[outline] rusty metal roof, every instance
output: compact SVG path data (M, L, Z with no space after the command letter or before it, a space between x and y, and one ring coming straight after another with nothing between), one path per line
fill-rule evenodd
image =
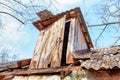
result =
M82 60L80 60L81 64L81 66L87 69L94 69L95 70L104 69L102 68L107 69L111 69L115 67L120 68L120 47L118 46L116 47L104 48L92 50L90 53L90 58L84 61Z

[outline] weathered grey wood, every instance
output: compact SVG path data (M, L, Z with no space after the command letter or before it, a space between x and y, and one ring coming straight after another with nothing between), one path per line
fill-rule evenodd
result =
M46 59L45 58L47 45L49 40L50 32L49 30L45 30L45 34L43 40L43 44L40 46L42 46L42 50L41 48L39 55L40 54L42 55L40 56L38 61L36 62L38 62L37 67L38 68L47 68L47 63L45 61Z
M30 66L30 70L31 69L37 68L37 66L40 55L41 56L40 52L41 53L40 51L42 47L44 34L44 30L42 30L38 39L37 43L36 44L36 48L35 46L34 52Z
M78 22L78 18L76 18L76 24L75 22L76 26L76 34L77 36L75 40L76 42L76 47L75 45L76 49L74 50L81 50L88 49L87 42L85 40L84 32L83 34L81 28L79 21Z
M75 29L74 25L75 19L76 18L74 18L70 20L70 28L68 41L67 52L67 58L66 63L71 63L69 59L68 58L69 53L73 52L74 50L74 45L73 47L74 43L74 41L75 37L74 39ZM73 61L72 60L72 62L73 62Z
M30 67L30 69L44 68L48 68L48 65L51 64L50 66L53 67L59 67L61 62L62 47L63 43L63 39L64 31L65 21L66 17L65 16L63 17L54 23L50 25L45 29L41 31L41 34L36 45L36 46L32 60Z
M26 60L22 60L10 62L6 63L0 64L0 72L9 70L10 69L21 68L26 66L30 64L31 59L24 59Z
M48 74L57 73L63 71L70 71L83 69L79 66L65 66L63 67L50 68L36 69L31 70L33 69L25 70L20 70L8 72L0 73L1 76L8 75L28 75L41 74L39 75Z
M72 63L73 62L72 59L70 60L71 55L70 57L71 53L73 55L75 54L73 52L82 50L87 49L88 49L87 45L87 41L86 43L84 36L80 27L80 24L78 20L78 17L73 18L71 20L70 29L68 42L67 55L67 63ZM79 53L77 54L81 54L83 53Z
M62 18L57 22L56 23L56 29L57 27L56 32L57 36L56 40L56 44L52 54L51 65L51 67L59 67L61 63L62 47L63 45L64 29L65 25L65 20L66 16L65 16ZM59 25L59 26L58 27L58 25Z

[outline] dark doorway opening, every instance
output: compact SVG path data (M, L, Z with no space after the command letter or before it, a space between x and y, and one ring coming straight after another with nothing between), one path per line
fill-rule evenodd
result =
M62 50L62 55L61 64L62 66L66 65L66 59L67 49L68 41L69 33L70 25L70 21L68 22L66 22L65 25L64 37Z

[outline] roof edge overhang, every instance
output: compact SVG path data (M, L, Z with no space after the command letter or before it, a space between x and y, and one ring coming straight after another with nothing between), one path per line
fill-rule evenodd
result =
M75 17L79 14L76 14L77 10L81 9L77 7L77 8L69 10L70 11L63 12L53 16L47 19L42 20L38 20L34 22L33 23L33 24L37 29L41 31L41 30L45 29L45 28L59 19L65 15L66 15L66 20L70 19L71 18Z
M89 48L93 48L94 47L92 43L92 41L89 34L87 27L87 26L84 19L81 11L79 7L78 11L79 15L78 13L78 18L80 25L80 26L82 30L82 32L84 36L86 41Z
M87 45L89 48L93 48L93 45L88 31L87 27L85 23L85 21L83 17L82 13L79 7L74 8L76 9L72 9L68 11L60 13L51 17L47 19L42 20L38 20L34 22L33 23L33 24L37 29L41 31L41 30L45 29L45 28L59 19L65 15L66 15L66 20L69 20L71 18L78 17L78 18L80 25L80 26L82 30L82 32L84 36L87 43Z

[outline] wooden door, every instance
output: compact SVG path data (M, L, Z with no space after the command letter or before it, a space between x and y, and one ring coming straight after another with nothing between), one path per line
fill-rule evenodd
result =
M66 16L65 16L61 18L57 21L47 27L46 29L42 30L37 42L34 52L34 54L30 65L30 69L44 68L51 67L59 67L61 63L62 48L63 44L64 33L65 23Z

